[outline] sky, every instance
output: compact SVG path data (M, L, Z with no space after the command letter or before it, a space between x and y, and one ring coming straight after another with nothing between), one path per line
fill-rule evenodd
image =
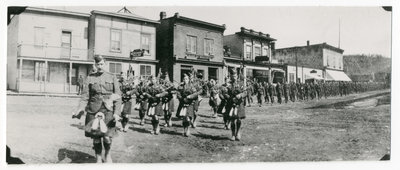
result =
M171 17L177 12L182 16L217 24L221 25L225 23L227 28L223 35L233 34L240 31L240 27L251 29L265 33L276 39L276 48L281 48L306 45L307 39L312 44L317 44L325 42L335 47L339 47L339 27L340 29L340 48L344 50L344 55L353 54L379 54L387 57L391 57L391 18L392 12L385 11L382 7L333 7L325 6L321 7L317 6L311 7L275 7L267 6L251 7L229 6L227 7L221 6L126 6L131 12L149 19L159 20L159 13L164 10L167 14L167 17ZM45 7L86 13L90 13L91 10L99 10L111 12L116 12L124 6L68 6L66 7L58 6Z

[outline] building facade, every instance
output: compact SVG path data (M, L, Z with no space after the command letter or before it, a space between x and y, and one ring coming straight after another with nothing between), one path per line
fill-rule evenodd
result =
M275 54L276 58L284 63L288 65L287 74L287 81L291 82L295 82L297 77L297 82L304 82L308 79L313 79L329 81L352 81L343 71L343 54L344 50L337 48L325 43L310 45L308 40L306 46L300 46L278 49L276 49Z
M273 55L275 44L276 39L271 38L269 34L265 34L261 32L257 32L251 29L247 29L242 26L240 32L237 32L234 34L224 36L224 44L225 54L224 58L228 68L238 68L242 63L244 66L244 74L248 79L252 79L256 78L260 81L275 83L283 81L285 70L285 66L279 62L277 58Z
M89 54L90 58L97 56L103 56L106 60L106 70L119 76L122 71L126 76L129 70L137 80L140 77L146 78L151 75L155 75L156 71L156 65L158 62L156 59L156 27L160 22L151 20L129 13L117 13L98 11L92 11L91 14L89 24ZM140 50L144 52L136 57L130 59L131 52Z
M160 12L160 24L157 28L157 58L160 62L158 66L163 72L167 71L171 79L177 82L181 82L184 74L190 72L191 68L195 70L199 73L203 74L205 80L213 79L220 83L224 82L223 75L223 33L225 29L225 25L219 25L181 16L176 12L174 16L167 18L165 12Z
M13 90L21 92L38 92L61 93L77 93L77 80L80 75L85 77L90 69L93 61L88 55L88 24L89 14L41 8L28 7L20 14L13 16L8 26L7 72L7 88Z

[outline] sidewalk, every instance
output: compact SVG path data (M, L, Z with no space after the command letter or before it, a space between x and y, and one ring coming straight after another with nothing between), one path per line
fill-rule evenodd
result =
M76 98L80 98L80 95L75 94L59 93L50 93L28 92L17 92L9 90L7 90L7 96L37 96L54 97L63 97Z

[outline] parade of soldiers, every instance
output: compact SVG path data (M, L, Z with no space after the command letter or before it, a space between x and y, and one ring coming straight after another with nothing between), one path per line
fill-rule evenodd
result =
M217 118L219 114L223 119L224 128L231 131L230 141L241 141L242 120L246 118L245 107L250 107L253 102L253 97L256 96L258 107L273 105L276 97L277 105L286 104L292 102L306 102L312 100L320 100L324 98L340 96L380 89L385 87L386 83L371 82L315 81L308 81L304 83L294 82L280 82L272 83L249 77L245 79L242 73L244 67L230 69L228 74L224 76L224 83L220 84L215 79L205 80L203 75L193 69L184 75L181 83L169 79L168 72L164 72L160 69L157 76L134 77L132 71L128 71L126 76L122 71L118 77L103 70L104 59L96 56L94 69L83 83L82 98L77 111L73 113L73 118L80 118L86 111L85 127L85 136L93 139L93 147L95 151L97 162L113 162L109 153L111 146L112 138L118 130L126 133L129 129L129 121L134 111L138 111L139 122L135 122L141 126L145 126L146 118L150 120L152 127L149 133L155 135L159 135L161 124L165 128L173 126L172 116L182 121L183 130L181 134L185 137L189 137L191 128L196 128L199 114L199 108L202 104L203 99L208 98L208 104L211 110L208 118ZM100 158L103 147L105 151L105 159ZM176 106L174 102L175 98L178 102ZM104 127L99 129L103 121ZM165 123L160 123L163 117ZM92 124L96 124L100 122L99 126Z

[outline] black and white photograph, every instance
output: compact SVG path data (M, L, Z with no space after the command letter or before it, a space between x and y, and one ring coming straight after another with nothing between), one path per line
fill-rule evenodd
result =
M95 3L70 5L65 1L57 5L35 4L5 5L7 22L2 55L4 102L4 133L5 166L16 168L27 165L99 165L103 164L126 165L145 164L149 166L162 163L175 164L213 165L243 163L268 163L371 162L392 162L393 116L392 104L395 74L392 70L394 65L393 26L394 2L372 5L268 5L237 5L221 4L181 5L177 2L170 5L137 5L130 3L99 5Z

